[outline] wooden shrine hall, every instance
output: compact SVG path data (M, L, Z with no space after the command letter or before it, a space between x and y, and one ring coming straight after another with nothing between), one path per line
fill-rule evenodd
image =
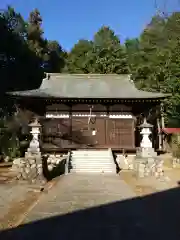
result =
M129 75L89 74L48 74L38 89L22 91L18 91L9 93L22 109L27 109L33 112L39 119L42 126L41 140L43 151L49 151L60 152L65 150L74 149L99 149L110 148L116 151L135 151L136 147L139 147L140 137L138 126L142 123L144 117L154 125L152 134L153 144L156 149L162 148L162 143L161 138L158 134L158 130L161 126L158 127L158 120L161 124L161 105L162 101L167 95L160 93L150 92L138 90L135 86ZM154 111L156 112L155 118L150 117L150 113Z

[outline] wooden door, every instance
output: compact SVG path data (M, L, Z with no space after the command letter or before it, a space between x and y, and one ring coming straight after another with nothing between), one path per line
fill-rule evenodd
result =
M43 141L43 145L45 145L47 149L60 149L64 148L64 146L68 147L70 144L70 140L69 136L70 132L70 123L69 119L46 119L43 123L42 135Z
M72 139L73 145L80 148L82 147L84 148L89 147L93 147L95 143L94 138L93 138L91 129L89 127L88 122L88 118L86 117L73 117L72 120Z
M123 149L129 149L134 148L134 123L133 119L110 119L106 120L106 142L107 146L114 148Z

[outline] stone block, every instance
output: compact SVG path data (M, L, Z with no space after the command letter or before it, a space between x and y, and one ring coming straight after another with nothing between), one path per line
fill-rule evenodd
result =
M37 164L37 168L42 168L42 164L40 163L41 164Z
M32 164L31 167L31 169L33 169L37 167L37 165L36 164Z
M120 169L127 170L129 169L128 163L127 165L124 161L121 161L119 164Z
M38 168L37 171L38 175L42 175L43 173L43 169L42 168Z
M5 160L3 161L7 163L11 161L11 158L8 156L7 155L4 159Z
M149 157L147 161L148 163L148 165L153 165L155 161L154 158Z
M53 165L51 164L49 165L48 166L48 170L51 171L53 170Z
M17 173L19 174L15 177L19 180L22 178L22 174L21 173Z
M145 170L145 164L143 163L139 163L138 165L138 169L141 170Z
M28 161L32 160L36 160L36 157L35 156L31 154L31 155L25 157L26 161L28 160Z
M28 174L30 173L31 169L29 168L25 168L25 173Z
M56 164L57 165L59 165L61 161L61 159L57 159Z
M134 165L133 164L129 164L129 170L133 170L134 169Z
M144 177L148 177L150 175L149 172L144 172Z
M30 168L31 165L28 163L25 165L25 167Z
M23 173L25 168L24 167L20 167L19 172L22 173Z
M144 178L145 174L144 176L144 171L139 171L138 174L139 179L140 178Z
M39 156L40 155L36 156L36 163L38 164L42 163L42 160L41 155Z
M30 179L34 179L37 175L37 171L36 168L31 169L31 172L29 173L29 177Z
M52 165L53 164L56 164L57 160L55 157L51 160Z
M162 172L162 168L157 168L156 171L157 172L159 173Z
M21 162L20 165L21 168L25 166L26 164L26 162Z
M26 172L23 172L22 174L22 178L25 180L29 179L28 178L28 176Z
M28 159L28 161L30 164L31 165L35 164L36 162L36 160L34 159Z
M13 160L13 165L20 165L21 163L22 158L17 158Z

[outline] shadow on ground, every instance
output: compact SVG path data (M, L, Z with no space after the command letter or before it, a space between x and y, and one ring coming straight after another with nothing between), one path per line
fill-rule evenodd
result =
M120 240L140 239L145 240L154 240L158 239L167 240L180 240L180 209L179 205L180 201L180 192L179 188L170 190L143 197L139 197L132 199L121 201L87 209L59 216L54 216L50 218L41 220L17 227L18 228L3 231L0 235L0 240L21 240L52 239L54 240L59 239L64 240L68 239L81 240L107 239L111 240L115 239Z

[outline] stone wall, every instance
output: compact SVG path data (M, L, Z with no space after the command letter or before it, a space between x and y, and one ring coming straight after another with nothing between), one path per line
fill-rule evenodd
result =
M12 168L12 170L17 172L17 179L20 180L25 180L31 183L45 183L47 179L48 180L52 180L51 179L64 173L65 169L65 165L67 157L67 155L52 155L54 154L49 155L45 155L41 156L41 153L34 154L27 152L24 158L19 158L14 160Z
M137 158L135 159L134 168L134 169L136 176L137 177L141 178L146 177L153 176L158 178L164 176L163 165L163 160L161 158L157 157L155 158L146 158L148 159Z
M46 158L47 156L47 167L49 171L51 171L57 167L58 167L61 162L67 158L67 155L65 154L51 154L49 155L45 155Z
M45 180L43 176L43 167L42 162L41 153L35 153L33 154L29 152L28 151L25 155L25 157L20 159L16 159L13 163L13 167L12 168L17 171L17 179L20 180L26 180L32 183L40 182L44 184Z
M125 156L121 154L117 154L116 156L116 160L118 165L121 171L122 170L133 170L134 168L134 160L135 156L133 155L129 155Z
M124 156L119 154L116 158L117 163L121 171L122 170L133 170L136 176L141 178L151 176L160 177L164 175L163 166L163 162L162 158L158 157L152 158L153 157L141 158L136 157L138 156L130 155Z

